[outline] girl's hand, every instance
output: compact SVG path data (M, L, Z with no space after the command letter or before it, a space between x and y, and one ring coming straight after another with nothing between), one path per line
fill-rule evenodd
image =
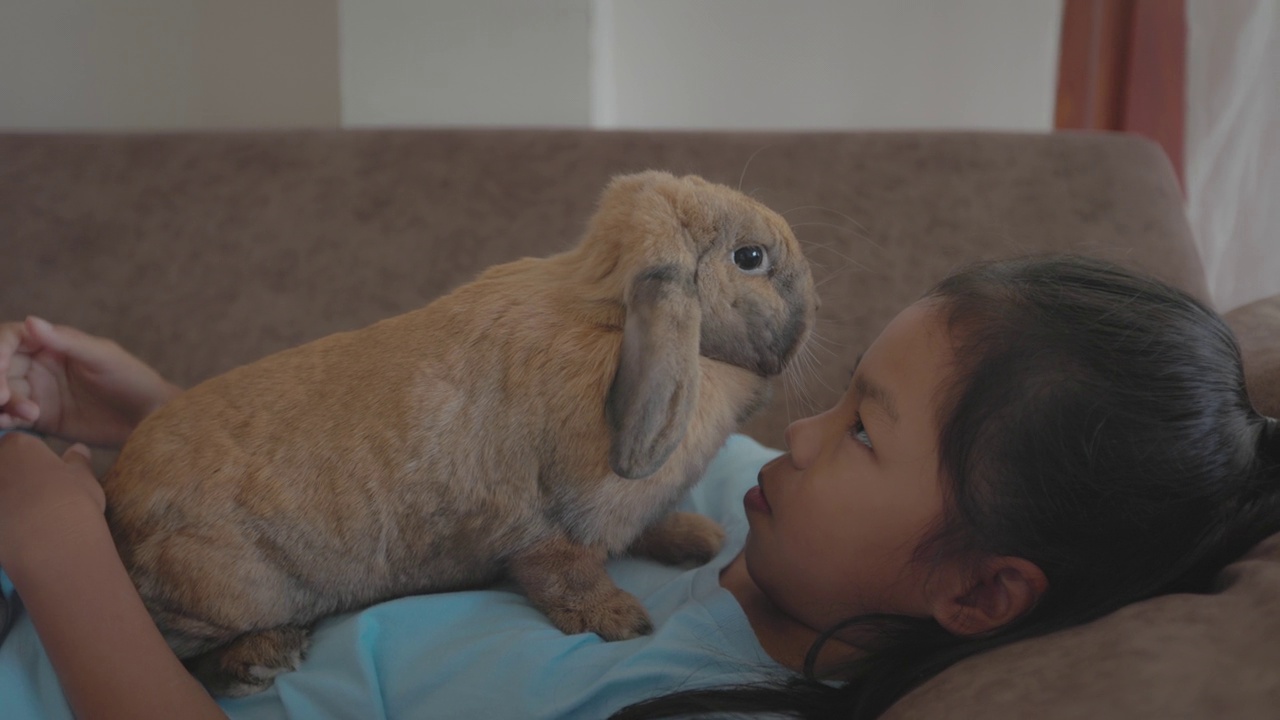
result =
M97 718L127 718L131 720L226 719L225 715L168 647L121 562L104 516L104 493L89 468L89 452L82 446L74 446L60 458L39 439L20 433L9 433L0 439L0 561L22 599L76 717L86 720Z
M104 522L105 497L101 486L91 470L89 450L81 444L73 445L60 458L40 439L21 433L9 433L0 439L0 566L5 566L51 542L73 538L82 531L95 529Z
M56 326L32 316L25 321L0 324L0 429L27 428L77 442L118 448L142 419L182 391L114 342L65 326Z

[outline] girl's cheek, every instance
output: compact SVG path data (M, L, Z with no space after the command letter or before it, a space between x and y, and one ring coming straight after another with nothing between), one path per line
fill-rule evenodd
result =
M844 526L865 514L869 505L874 505L874 488L877 481L874 470L865 462L855 463L851 462L844 465L840 474L823 489L822 506L825 516L838 527ZM853 453L861 452L854 448Z
M828 518L816 515L811 512L792 518L792 525L787 536L786 552L788 556L788 561L798 567L805 567L813 563L817 557L819 563L825 562L824 558L832 554L838 537Z

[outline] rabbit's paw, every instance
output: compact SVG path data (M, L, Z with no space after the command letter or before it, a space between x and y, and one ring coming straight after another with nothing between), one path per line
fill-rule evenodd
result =
M230 697L243 697L269 688L278 674L298 669L309 645L310 633L308 629L287 626L243 635L227 645L204 654L188 662L189 671L215 696Z
M608 641L628 639L651 633L652 625L645 609L635 597L617 587L605 570L606 553L603 548L583 546L570 540L562 533L544 539L510 560L508 566L511 576L524 590L530 601L545 614L556 627L567 634L594 632Z
M708 562L718 554L724 543L725 533L717 523L706 516L685 512L672 512L644 531L629 549L629 554L650 558L669 565L692 563L700 565Z
M617 588L606 596L592 602L582 602L564 606L547 608L547 615L554 625L566 634L593 632L607 641L627 640L652 633L652 625L646 610L634 596Z

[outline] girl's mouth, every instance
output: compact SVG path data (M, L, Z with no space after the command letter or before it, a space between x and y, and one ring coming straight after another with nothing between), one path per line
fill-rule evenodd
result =
M752 487L746 493L743 500L745 509L749 512L756 512L768 515L772 514L771 507L764 493L762 482L762 477L758 476L758 480L757 485Z

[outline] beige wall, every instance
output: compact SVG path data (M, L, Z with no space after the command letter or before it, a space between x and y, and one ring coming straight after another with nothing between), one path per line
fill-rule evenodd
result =
M0 120L6 128L110 128L186 126L194 119L197 90L191 80L196 74L196 61L191 38L195 32L196 7L190 2L136 1L107 4L84 0L24 0L0 4Z
M1050 128L1060 0L5 0L0 3L0 128L89 129L488 125L542 125L616 127L839 128L957 127L1043 130Z
M458 0L430 2L419 0L340 0L341 33L342 119L346 126L445 125L536 125L587 126L590 121L590 0Z
M337 73L337 0L4 0L0 5L0 129L158 129L281 126L337 126L341 115Z
M203 122L219 127L288 126L337 127L341 118L341 98L339 80L338 12L336 0L203 0L198 3L198 80L202 90L197 110Z

